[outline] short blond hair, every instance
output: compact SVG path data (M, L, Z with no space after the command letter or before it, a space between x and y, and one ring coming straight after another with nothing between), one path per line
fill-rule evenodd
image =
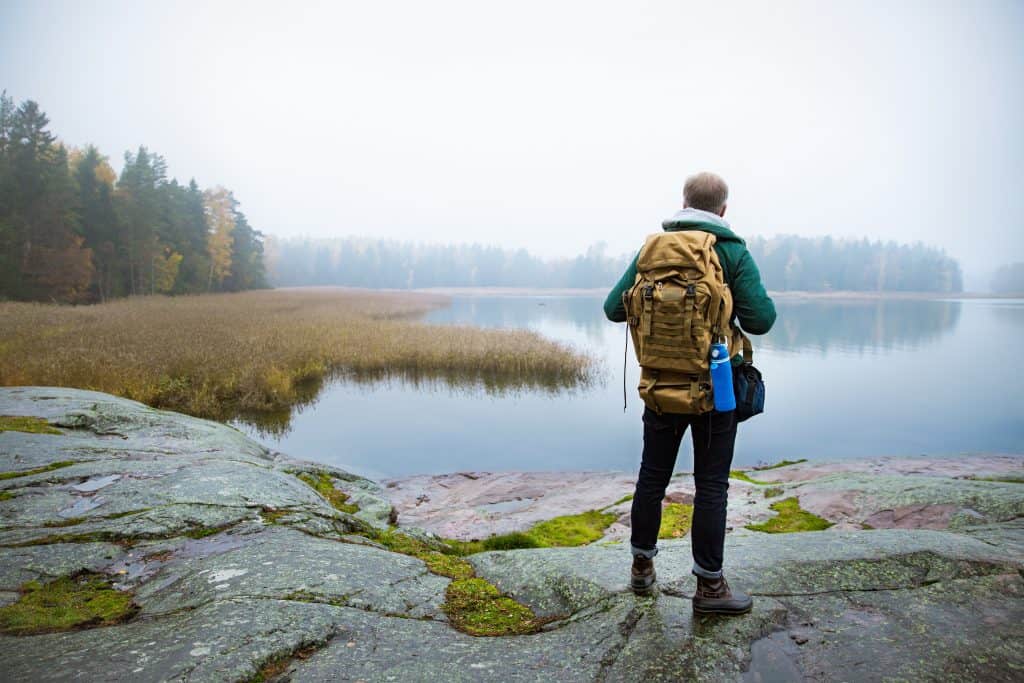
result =
M687 178L684 187L684 202L686 206L719 214L728 201L728 186L720 176L709 172L701 172Z

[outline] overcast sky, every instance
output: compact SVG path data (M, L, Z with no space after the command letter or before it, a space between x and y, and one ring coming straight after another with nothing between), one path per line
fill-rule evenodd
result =
M963 260L970 279L1000 263L1024 258L1024 2L785 2L715 3L657 2L304 2L66 2L0 0L0 86L17 100L38 99L55 130L69 144L96 143L118 169L124 150L143 144L166 157L172 176L231 188L255 227L274 235L357 235L427 241L473 241L528 248L543 255L576 254L595 241L606 241L612 254L633 250L679 206L685 175L704 169L720 172L732 186L728 217L741 235L788 233L921 240L942 246Z

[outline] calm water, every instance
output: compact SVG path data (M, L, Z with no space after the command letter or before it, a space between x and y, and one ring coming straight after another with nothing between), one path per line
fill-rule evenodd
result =
M985 451L1024 452L1024 357L1018 349L1024 341L1024 300L912 301L790 301L778 301L779 319L771 333L755 340L755 362L764 374L767 388L766 412L740 426L734 463L740 466L798 458L825 459L892 454L947 454ZM428 322L531 329L588 350L604 361L604 376L595 386L557 394L529 391L496 396L483 391L414 386L399 380L371 386L338 382L324 388L315 403L294 414L287 434L263 437L252 427L240 427L261 441L292 456L334 464L373 478L464 470L633 470L640 462L642 404L636 394L638 370L630 347L626 376L629 407L623 414L622 398L624 326L605 321L598 297L456 297L450 306L427 315ZM676 468L691 469L692 451L687 439Z

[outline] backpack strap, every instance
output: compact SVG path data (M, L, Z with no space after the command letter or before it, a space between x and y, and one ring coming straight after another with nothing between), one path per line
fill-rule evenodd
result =
M696 290L693 284L688 283L685 292L683 299L683 309L684 313L683 322L683 339L691 339L693 334L693 325L694 311L696 307Z
M645 285L642 290L642 296L643 304L640 319L640 332L642 336L647 337L651 336L652 332L653 308L653 285Z

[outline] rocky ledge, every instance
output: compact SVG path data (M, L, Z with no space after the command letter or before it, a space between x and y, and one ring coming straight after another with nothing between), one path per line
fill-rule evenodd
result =
M755 610L741 618L695 617L690 610L689 542L684 533L660 542L658 592L642 598L627 591L629 474L459 474L375 483L332 467L295 461L266 449L229 427L98 393L58 388L0 388L0 622L0 649L6 678L16 680L458 680L529 681L734 680L1020 680L1024 673L1024 491L1021 456L972 456L961 459L880 459L834 464L801 463L735 475L726 554L730 580L755 594ZM500 533L534 542L546 519L589 512L605 520L597 539L583 546L492 550L471 540ZM782 500L825 530L783 534L755 531L788 514ZM674 478L668 503L686 508L693 484L686 473Z

